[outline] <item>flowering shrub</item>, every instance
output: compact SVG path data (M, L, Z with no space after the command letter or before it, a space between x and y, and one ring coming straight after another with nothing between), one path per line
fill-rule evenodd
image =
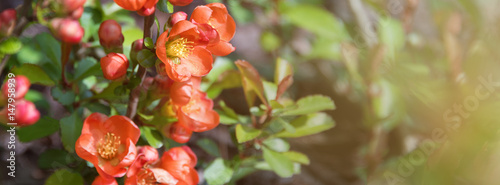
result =
M293 82L293 66L285 60L278 58L275 67L274 81L266 81L249 61L239 60L232 62L227 56L237 49L230 43L236 31L236 23L224 4L214 3L197 6L190 15L181 11L174 12L174 6L188 6L193 0L115 0L102 5L99 1L71 0L33 0L21 5L22 13L13 9L2 12L0 18L0 55L4 61L9 61L6 70L8 74L2 89L0 119L6 128L17 126L17 136L21 142L30 142L58 133L62 147L42 153L39 160L46 164L42 168L55 170L44 184L119 184L134 185L145 184L192 185L201 183L214 184L232 184L249 174L259 170L271 170L282 177L289 177L300 172L300 164L309 164L309 159L304 154L291 150L286 138L295 138L318 133L333 127L334 121L323 111L335 109L333 102L329 97L320 95L306 96L294 102L286 92ZM234 154L222 156L215 142L199 133L210 132L218 127L224 127L225 133L232 141L237 150ZM236 112L221 99L222 90L240 87L245 97L239 101L248 108L246 113ZM22 35L23 31L30 28L28 22L47 27L51 32L44 31L28 36ZM131 14L145 21L142 29L138 28ZM197 160L200 153L209 154L209 159ZM48 89L48 98L43 95L39 89Z

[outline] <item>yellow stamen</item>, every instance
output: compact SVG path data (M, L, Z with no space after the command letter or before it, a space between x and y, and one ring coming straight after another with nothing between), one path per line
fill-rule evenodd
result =
M108 160L113 158L117 155L118 147L119 147L121 143L120 141L120 137L115 135L116 134L110 133L108 132L103 139L100 140L97 145L97 151L100 156L101 157Z
M181 37L173 40L166 43L166 52L168 57L172 59L184 58L190 54L193 48L192 44L195 42L189 41L185 38Z

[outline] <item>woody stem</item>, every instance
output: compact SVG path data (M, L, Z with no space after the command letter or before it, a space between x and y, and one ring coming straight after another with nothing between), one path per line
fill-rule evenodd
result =
M62 68L61 72L62 82L64 87L68 87L69 85L65 77L65 70L67 62L68 62L71 50L71 44L66 42L62 42L61 45L61 62Z
M140 82L138 86L133 89L130 94L129 99L126 115L128 117L133 120L136 114L140 93L141 95L141 90L140 88L146 76L146 70L147 69L140 65L139 64L139 68L137 74L136 74L139 79L140 77ZM152 14L144 18L144 31L143 40L147 37L151 37L151 28L154 22L155 13ZM145 44L142 48L146 48Z

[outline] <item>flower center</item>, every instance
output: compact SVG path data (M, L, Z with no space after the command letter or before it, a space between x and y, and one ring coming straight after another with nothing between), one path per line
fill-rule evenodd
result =
M120 137L115 135L115 134L108 132L103 139L100 140L97 145L97 150L100 156L101 157L105 159L110 159L116 156L118 152L118 148L121 143L120 141Z
M193 48L192 43L193 45L193 42L181 37L173 40L166 43L166 52L168 57L172 59L179 58L184 58L189 55Z
M137 178L138 179L137 182L138 185L153 185L158 184L156 179L152 171L145 169L147 170L142 170L138 173Z

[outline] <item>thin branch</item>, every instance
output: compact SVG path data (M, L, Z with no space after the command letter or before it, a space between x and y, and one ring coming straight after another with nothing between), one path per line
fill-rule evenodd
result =
M141 93L141 89L140 89L144 80L146 76L146 72L147 72L146 68L145 68L141 66L140 65L137 74L137 78L138 76L141 80L140 84L131 91L133 92L130 93L126 116L133 120L137 112L137 108L139 100L139 97ZM144 24L144 34L143 38L150 37L151 37L151 28L154 22L154 20L155 14L153 13L154 14L145 17ZM146 48L145 46L142 48Z

